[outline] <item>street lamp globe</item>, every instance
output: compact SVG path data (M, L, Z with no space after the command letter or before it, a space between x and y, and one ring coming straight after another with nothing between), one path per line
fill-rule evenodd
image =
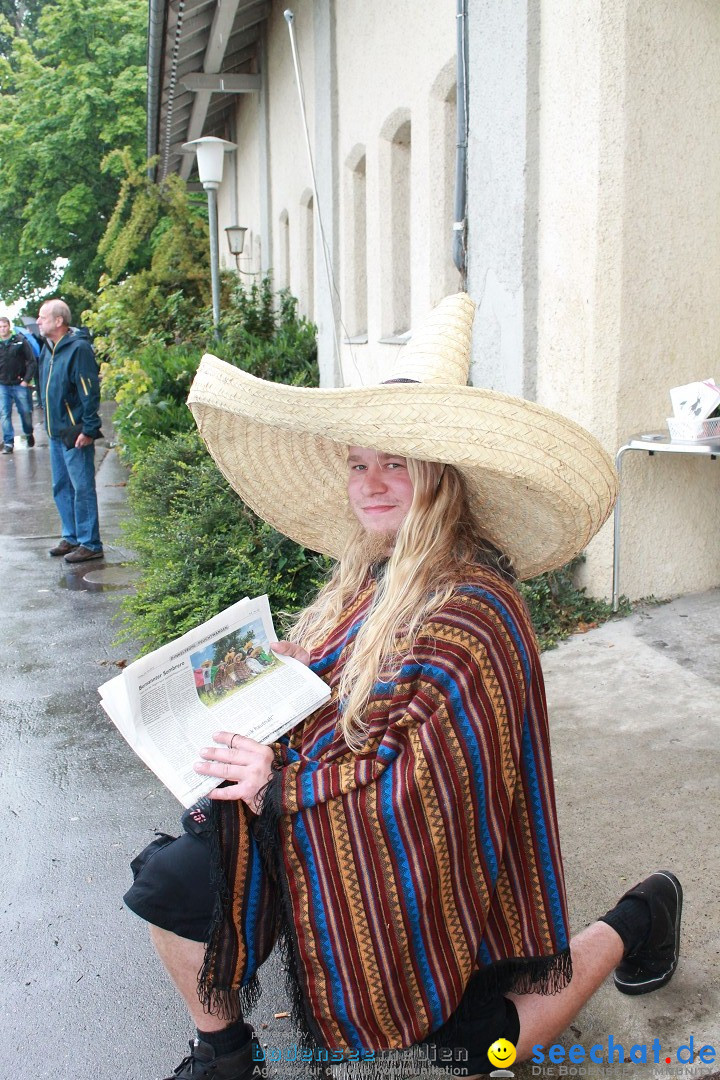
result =
M183 144L183 152L196 152L199 178L202 185L206 190L211 189L217 190L222 182L224 161L224 154L236 149L237 144L214 136L205 136Z

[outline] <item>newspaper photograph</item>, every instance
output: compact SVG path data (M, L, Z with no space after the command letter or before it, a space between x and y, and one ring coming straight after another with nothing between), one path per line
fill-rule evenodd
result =
M277 641L267 596L245 599L167 645L135 661L118 676L99 687L102 707L135 752L186 808L221 782L216 778L198 775L193 768L200 749L212 744L212 733L222 730L237 733L263 743L272 743L326 701L330 695L329 687L307 667L291 657L275 655L271 644Z

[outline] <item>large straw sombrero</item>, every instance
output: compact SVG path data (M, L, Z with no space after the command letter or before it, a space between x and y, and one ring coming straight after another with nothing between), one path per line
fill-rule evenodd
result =
M252 510L276 529L306 547L336 557L342 552L348 531L346 448L350 445L455 465L466 479L472 507L484 535L511 559L520 579L563 565L580 552L609 516L617 491L617 476L610 457L589 433L572 421L532 402L467 384L474 303L465 293L443 299L402 350L391 381L380 385L332 389L294 387L261 380L211 355L204 355L187 400L209 450L224 476Z

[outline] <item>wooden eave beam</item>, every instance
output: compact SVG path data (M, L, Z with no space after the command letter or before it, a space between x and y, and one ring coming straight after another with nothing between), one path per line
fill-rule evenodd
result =
M195 92L200 91L229 94L257 92L261 87L261 76L256 74L244 74L222 73L211 74L195 72L189 74L181 80L187 90Z

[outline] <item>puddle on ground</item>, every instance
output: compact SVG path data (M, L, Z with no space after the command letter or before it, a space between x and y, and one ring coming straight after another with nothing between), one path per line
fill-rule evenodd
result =
M132 564L116 564L92 570L65 574L59 581L59 586L72 591L109 591L132 588L139 575L139 569Z
M104 584L119 587L133 585L139 576L139 570L136 565L129 563L120 563L93 570L85 574L85 580L93 584Z

